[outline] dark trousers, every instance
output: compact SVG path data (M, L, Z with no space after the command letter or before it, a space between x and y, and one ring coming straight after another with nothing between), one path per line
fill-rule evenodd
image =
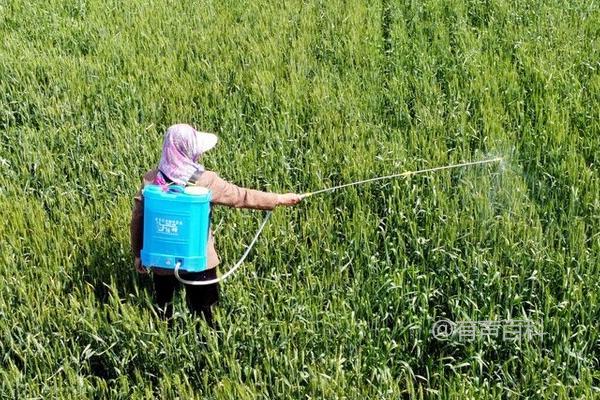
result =
M217 303L219 298L219 283L199 286L189 285L185 285L187 306L191 313L197 316L202 316L206 321L209 326L213 327L212 312L211 307ZM171 320L173 313L173 300L175 292L182 285L174 275L161 275L153 274L154 300L159 316L164 319ZM180 273L181 278L187 280L209 280L217 278L216 267L202 272L190 273Z

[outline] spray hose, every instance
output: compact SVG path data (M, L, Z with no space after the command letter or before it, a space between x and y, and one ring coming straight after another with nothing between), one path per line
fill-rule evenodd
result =
M186 280L180 277L179 270L181 263L177 262L175 266L174 273L177 279L181 282L188 285L193 285L198 286L214 284L224 280L235 272L242 264L246 258L253 247L271 216L273 212L268 211L265 216L262 222L254 236L251 242L247 247L241 258L238 261L232 268L220 277L215 279L200 281L196 281Z
M372 178L340 185L305 193L300 195L301 199L320 194L332 192L339 189L377 181L401 177L405 177L425 173L470 166L479 165L496 162L499 162L504 158L500 157L490 159L468 162L413 171L408 171L401 173ZM187 285L201 286L214 284L223 281L234 273L239 269L258 239L271 216L272 212L268 211L249 245L246 248L242 256L232 268L221 276L212 280L196 281L186 280L180 277L179 272L181 263L177 262L175 266L174 273L177 279L181 282Z

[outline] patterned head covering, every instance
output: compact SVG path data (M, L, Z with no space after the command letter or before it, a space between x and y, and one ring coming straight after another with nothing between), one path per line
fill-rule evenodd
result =
M213 134L196 131L192 126L185 124L177 124L169 127L165 134L164 139L162 153L158 168L161 173L177 184L185 185L196 171L204 171L204 167L197 163L201 157L203 153L215 146L218 140L217 136ZM159 173L156 184L166 184Z

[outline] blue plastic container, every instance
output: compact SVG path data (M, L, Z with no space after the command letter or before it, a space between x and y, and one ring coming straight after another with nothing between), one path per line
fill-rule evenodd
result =
M190 272L198 272L206 270L207 265L206 252L210 222L210 208L211 194L208 189L194 186L187 187L177 186L170 186L166 191L162 186L154 185L148 185L143 189L144 208L143 247L141 253L142 264L148 268L155 268L174 269L176 264L180 262L180 269Z

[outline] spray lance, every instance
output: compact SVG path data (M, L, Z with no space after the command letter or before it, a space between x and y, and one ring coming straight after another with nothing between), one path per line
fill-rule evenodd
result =
M271 216L272 212L268 211L251 241L240 258L231 269L216 279L201 281L186 280L180 276L179 271L198 272L206 270L206 246L209 232L210 210L210 192L207 188L174 186L166 192L156 185L149 185L144 191L145 202L144 223L144 247L141 254L143 264L153 267L172 269L177 279L184 284L193 285L209 285L225 280L239 269L254 246ZM345 188L383 180L405 177L439 171L494 163L502 161L502 157L462 163L394 174L348 183L305 193L299 196L303 199L317 195L329 193Z

